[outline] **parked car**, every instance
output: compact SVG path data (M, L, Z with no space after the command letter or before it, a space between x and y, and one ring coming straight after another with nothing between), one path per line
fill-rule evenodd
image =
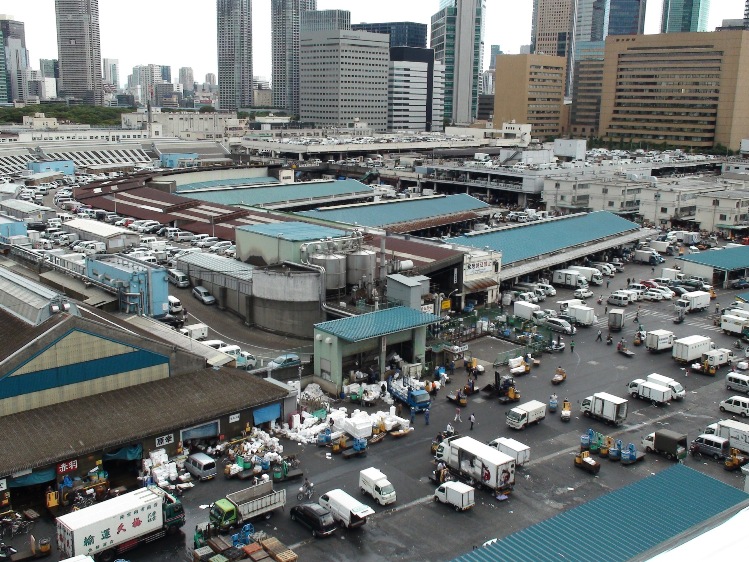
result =
M652 280L643 280L639 282L641 283L640 284L648 288L655 288L659 287L658 283L656 281Z
M236 247L237 246L233 245L228 247L224 250L223 251L219 251L220 254L225 256L226 257L235 258L236 256Z
M293 353L287 353L279 356L267 364L268 369L273 369L283 367L287 367L301 364L301 361L298 355Z
M205 287L201 286L195 286L192 291L193 296L200 301L205 305L211 305L216 303L216 299Z
M229 247L233 245L230 241L220 241L215 243L208 248L210 253L215 253L220 254L221 250Z
M681 296L686 293L691 291L691 288L686 288L679 285L675 285L671 287L671 289L676 295L677 296Z
M568 321L558 318L547 318L545 322L546 326L552 331L559 332L569 335L572 335L576 333L576 329Z
M649 289L643 293L642 297L646 300L655 301L660 301L664 299L663 294L658 291L654 289Z
M184 327L184 318L172 315L173 314L166 314L158 317L154 317L154 319L167 324L177 329Z
M246 367L249 369L254 369L257 365L257 359L252 353L245 351L241 351L240 355L244 358Z
M201 240L196 244L194 244L196 247L201 248L209 248L220 240L216 237L208 237Z
M574 298L581 299L585 299L593 296L593 292L590 289L586 288L579 288L574 291Z
M675 294L670 288L662 286L660 286L652 290L654 290L660 292L663 296L664 299L669 299L669 300L674 298Z
M316 503L309 502L296 505L290 509L290 517L292 521L296 521L309 528L312 532L313 537L322 537L332 535L338 526L329 510Z
M749 288L749 279L744 278L733 281L730 286L735 289L745 289Z

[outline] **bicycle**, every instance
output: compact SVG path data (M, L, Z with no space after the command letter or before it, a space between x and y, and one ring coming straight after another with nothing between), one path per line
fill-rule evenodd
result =
M306 500L311 501L314 495L314 490L313 485L306 487L304 486L300 487L297 496L297 500L300 501Z

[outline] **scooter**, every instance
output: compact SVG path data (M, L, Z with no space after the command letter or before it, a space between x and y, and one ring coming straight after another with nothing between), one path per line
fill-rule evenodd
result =
M613 339L610 334L609 336L608 334L606 341L606 345L612 345L613 343Z
M740 340L736 340L734 343L734 348L742 350L744 349L743 342Z

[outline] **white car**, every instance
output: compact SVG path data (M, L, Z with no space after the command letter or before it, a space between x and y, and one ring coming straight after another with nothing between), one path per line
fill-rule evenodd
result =
M655 289L649 289L641 296L645 300L656 301L660 301L664 298L662 293Z
M209 248L220 241L217 237L208 237L199 241L195 246L199 248L203 248L205 249Z
M546 326L552 331L560 332L564 333L568 335L574 335L576 332L576 328L571 325L570 323L563 319L557 318L547 318L545 322Z
M220 241L215 243L208 248L209 252L214 253L220 254L222 249L228 248L233 245L231 241Z
M669 300L674 298L675 294L672 290L667 287L661 286L659 286L658 288L652 289L661 293L664 299L668 299Z
M580 299L585 299L593 296L593 292L589 289L585 288L579 288L574 291L574 297Z

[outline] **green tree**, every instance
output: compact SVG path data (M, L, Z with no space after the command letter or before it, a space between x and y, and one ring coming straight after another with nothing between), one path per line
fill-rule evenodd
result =
M216 109L212 106L204 106L199 109L199 113L211 113L216 111Z

